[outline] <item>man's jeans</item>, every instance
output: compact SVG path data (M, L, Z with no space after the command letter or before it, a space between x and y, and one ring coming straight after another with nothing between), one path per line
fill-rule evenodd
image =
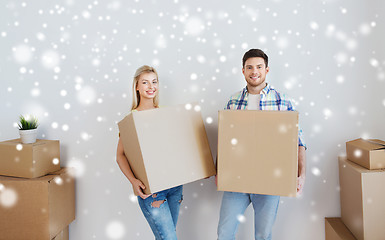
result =
M280 197L278 196L265 195L229 192L224 192L220 212L220 217L218 227L218 240L234 240L237 230L239 222L242 218L245 211L251 202L254 209L255 239L258 240L271 240L272 236L272 228L276 218Z
M182 190L183 192L183 186L179 186L173 188L161 191L153 194L145 199L138 197L138 202L142 211L152 230L154 234L156 240L177 240L176 230L176 226L178 218L180 206L183 199ZM162 202L159 207L153 205L154 201L160 201Z

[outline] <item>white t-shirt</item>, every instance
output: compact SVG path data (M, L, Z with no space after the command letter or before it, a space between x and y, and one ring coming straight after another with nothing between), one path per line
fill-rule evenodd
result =
M260 104L259 106L260 102L261 96L260 94L249 94L248 98L248 102L247 109L250 110L260 110Z

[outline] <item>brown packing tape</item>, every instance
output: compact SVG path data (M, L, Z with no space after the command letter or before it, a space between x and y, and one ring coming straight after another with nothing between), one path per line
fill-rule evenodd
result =
M385 149L385 144L378 142L377 142L373 140L367 140L363 139L363 140L376 145L382 146L383 147L379 148L375 150Z

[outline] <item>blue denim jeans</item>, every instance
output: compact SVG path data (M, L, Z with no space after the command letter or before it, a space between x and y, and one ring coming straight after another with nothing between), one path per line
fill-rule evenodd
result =
M143 213L145 217L151 228L156 240L177 240L176 230L176 226L178 218L180 206L183 199L183 186L178 186L173 188L167 189L153 194L145 199L138 197L138 202Z
M220 212L220 217L218 227L218 240L234 240L236 234L240 219L243 215L247 207L252 203L254 210L254 218L255 240L271 240L272 236L272 228L276 218L280 197L278 196L265 195L230 192L224 192Z

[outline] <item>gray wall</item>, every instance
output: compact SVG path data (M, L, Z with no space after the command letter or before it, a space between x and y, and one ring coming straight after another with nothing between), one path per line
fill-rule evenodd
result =
M282 198L273 234L275 239L324 239L324 216L340 216L337 156L345 153L345 141L360 137L385 138L384 122L385 112L384 1L350 1L346 0L302 1L273 0L269 1L188 1L184 0L162 1L92 1L88 0L78 1L16 1L6 0L0 4L0 105L1 119L0 140L18 138L16 124L19 114L31 113L40 118L39 138L60 139L62 166L76 166L79 174L77 182L77 217L70 227L70 239L153 239L150 229L133 197L130 184L121 173L115 161L118 134L117 123L130 109L132 76L136 68L144 64L154 65L159 70L162 105L171 105L193 101L201 102L203 119L211 117L214 121L206 126L210 143L215 155L217 136L217 111L222 108L231 94L245 86L241 68L241 58L248 48L262 48L270 57L270 71L266 80L281 91L286 93L295 101L307 142L307 177L303 196L299 198ZM216 239L216 230L222 193L217 191L212 178L186 185L178 229L179 238L183 240L197 240ZM239 228L238 239L253 240L253 210L249 207Z

